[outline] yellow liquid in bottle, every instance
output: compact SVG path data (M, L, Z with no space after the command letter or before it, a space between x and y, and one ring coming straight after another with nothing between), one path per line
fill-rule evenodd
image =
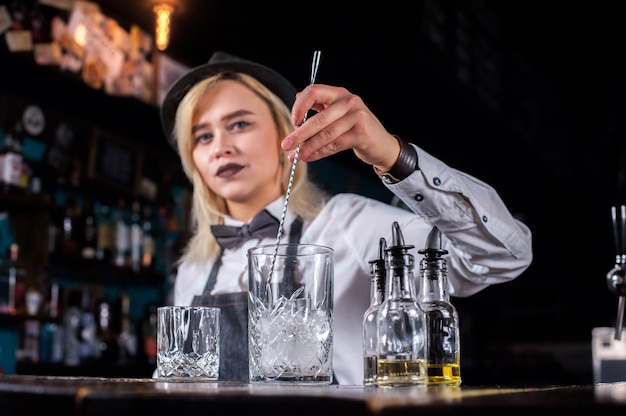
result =
M456 364L430 364L428 367L428 386L443 386L445 385L450 386L457 386L461 384L460 365Z
M428 382L426 360L378 359L378 366L377 384L381 387L410 386L408 385L426 386Z

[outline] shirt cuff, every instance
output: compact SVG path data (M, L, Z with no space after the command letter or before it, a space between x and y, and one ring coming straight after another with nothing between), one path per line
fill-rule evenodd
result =
M374 166L374 170L379 177L386 183L396 183L402 181L414 172L414 171L419 170L418 158L416 149L407 142L396 135L393 136L400 142L401 149L396 161L392 167L387 172L383 172Z

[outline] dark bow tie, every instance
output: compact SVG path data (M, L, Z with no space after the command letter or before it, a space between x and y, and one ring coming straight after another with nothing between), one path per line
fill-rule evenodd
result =
M225 249L232 248L240 246L243 242L251 238L256 238L260 239L268 237L277 236L279 224L279 221L266 210L263 210L252 219L249 223L242 226L212 225L211 228L212 232L220 246Z

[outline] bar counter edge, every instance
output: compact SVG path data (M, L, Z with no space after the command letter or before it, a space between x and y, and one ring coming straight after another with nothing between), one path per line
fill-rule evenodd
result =
M153 379L39 376L0 374L0 416L47 415L121 416L142 414L175 416L195 414L228 415L244 413L254 415L321 415L326 416L413 415L513 415L562 412L570 410L580 412L599 412L603 415L626 415L626 382L585 385L529 387L521 388L485 387L424 388L406 387L387 389L358 386L293 386L282 384L263 384L229 381L203 382L169 381Z

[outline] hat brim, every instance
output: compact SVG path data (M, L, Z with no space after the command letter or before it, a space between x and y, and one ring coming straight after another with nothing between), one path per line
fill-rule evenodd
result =
M181 101L193 86L202 80L222 72L239 72L247 74L253 77L263 84L283 101L289 109L292 107L297 90L286 78L274 70L266 66L249 61L221 52L216 52L207 63L194 68L181 76L170 86L161 106L160 116L163 130L169 143L177 150L177 146L173 131L177 109Z

